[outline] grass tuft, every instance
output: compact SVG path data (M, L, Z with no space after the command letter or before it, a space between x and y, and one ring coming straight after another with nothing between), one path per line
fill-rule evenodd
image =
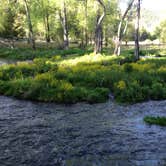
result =
M166 117L156 117L146 116L144 119L145 122L152 125L153 124L159 125L162 126L166 126Z

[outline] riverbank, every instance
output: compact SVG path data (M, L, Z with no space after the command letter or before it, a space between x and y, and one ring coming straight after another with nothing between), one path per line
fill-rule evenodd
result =
M113 55L108 55L102 54L96 55L92 54L81 55L77 54L68 56L56 55L49 57L46 56L41 58L34 59L32 63L23 62L16 65L7 65L0 68L0 94L16 97L22 99L47 102L66 103L88 102L89 103L99 103L107 101L110 97L116 100L117 102L134 103L151 100L162 100L166 99L166 86L165 82L166 74L166 70L165 66L166 62L166 57L151 59L142 59L137 62L133 62L132 56L123 55L118 57Z

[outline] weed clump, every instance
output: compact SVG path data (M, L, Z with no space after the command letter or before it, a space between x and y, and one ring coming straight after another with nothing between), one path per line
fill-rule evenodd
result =
M159 125L162 126L166 126L166 117L156 117L146 116L144 119L145 122L152 125L153 124Z

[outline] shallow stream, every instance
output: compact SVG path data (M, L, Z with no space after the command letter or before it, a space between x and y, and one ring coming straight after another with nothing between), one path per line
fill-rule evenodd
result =
M17 100L12 98L0 96L0 166L56 166L60 165L69 166L166 166L166 128L153 125L151 126L144 123L142 118L146 115L151 115L155 116L162 115L166 116L166 101L151 101L139 104L128 106L121 106L116 104L111 101L103 104L97 104L91 105L83 103L72 105L59 105Z

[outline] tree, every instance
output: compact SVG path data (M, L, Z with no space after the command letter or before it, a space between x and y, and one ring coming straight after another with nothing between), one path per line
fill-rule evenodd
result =
M145 28L142 28L140 31L140 41L144 41L148 39L151 40L152 38L151 33L150 35L150 31L149 33Z
M29 40L30 43L32 48L35 49L36 49L34 36L32 24L31 20L30 11L27 1L28 0L24 0L24 4L27 18L28 30L29 30L28 34Z
M49 0L42 0L41 5L42 3L42 8L43 12L42 10L43 18L44 25L45 31L45 36L46 42L48 42L49 44L50 40L50 27L49 20L50 16L49 9L50 8L49 4Z
M86 47L88 44L88 38L87 25L88 14L87 13L88 4L88 0L85 0L85 26L84 30L85 42L84 46Z
M139 60L139 32L140 18L140 0L137 0L136 6L137 8L137 12L135 22L136 20L135 25L135 60Z
M124 40L126 43L127 46L128 41L134 41L135 37L134 39L135 35L134 37L135 33L135 28L133 24L134 23L128 23L127 29L125 34L123 38L124 38Z
M15 2L11 1L3 1L1 6L0 7L0 13L2 13L1 17L0 18L0 36L5 38L9 38L12 39L12 38L17 36L17 32L14 26L14 25L16 18L16 12L14 8L16 7Z
M111 51L112 49L114 44L113 43L113 39L112 41L113 35L114 37L117 32L117 29L116 28L118 25L119 20L118 17L120 15L120 11L116 9L118 9L118 1L116 0L107 0L105 1L106 11L106 17L104 18L103 25L103 39L105 46L106 47L110 49Z
M98 8L97 15L97 21L95 29L95 36L94 43L95 41L94 53L97 54L101 52L102 48L102 38L103 40L102 33L102 23L104 18L106 14L106 9L103 1L101 0L97 0L100 5L102 6L103 10L103 12L101 16L100 13L100 8Z
M165 43L166 41L166 20L165 20L161 22L159 26L157 26L154 32L154 36L159 39L160 39L161 42Z
M63 0L62 5L62 7L60 11L59 12L60 19L63 30L63 33L64 45L63 44L64 49L68 49L69 45L69 41L68 34L69 33L68 30L67 13L66 4L65 0Z
M126 28L122 29L122 25L126 17L134 2L134 0L131 0L128 5L128 6L125 11L121 19L118 27L118 31L116 39L115 43L116 41L115 45L114 54L116 55L120 55L120 47L122 38L125 33L127 26L127 21L125 27Z

